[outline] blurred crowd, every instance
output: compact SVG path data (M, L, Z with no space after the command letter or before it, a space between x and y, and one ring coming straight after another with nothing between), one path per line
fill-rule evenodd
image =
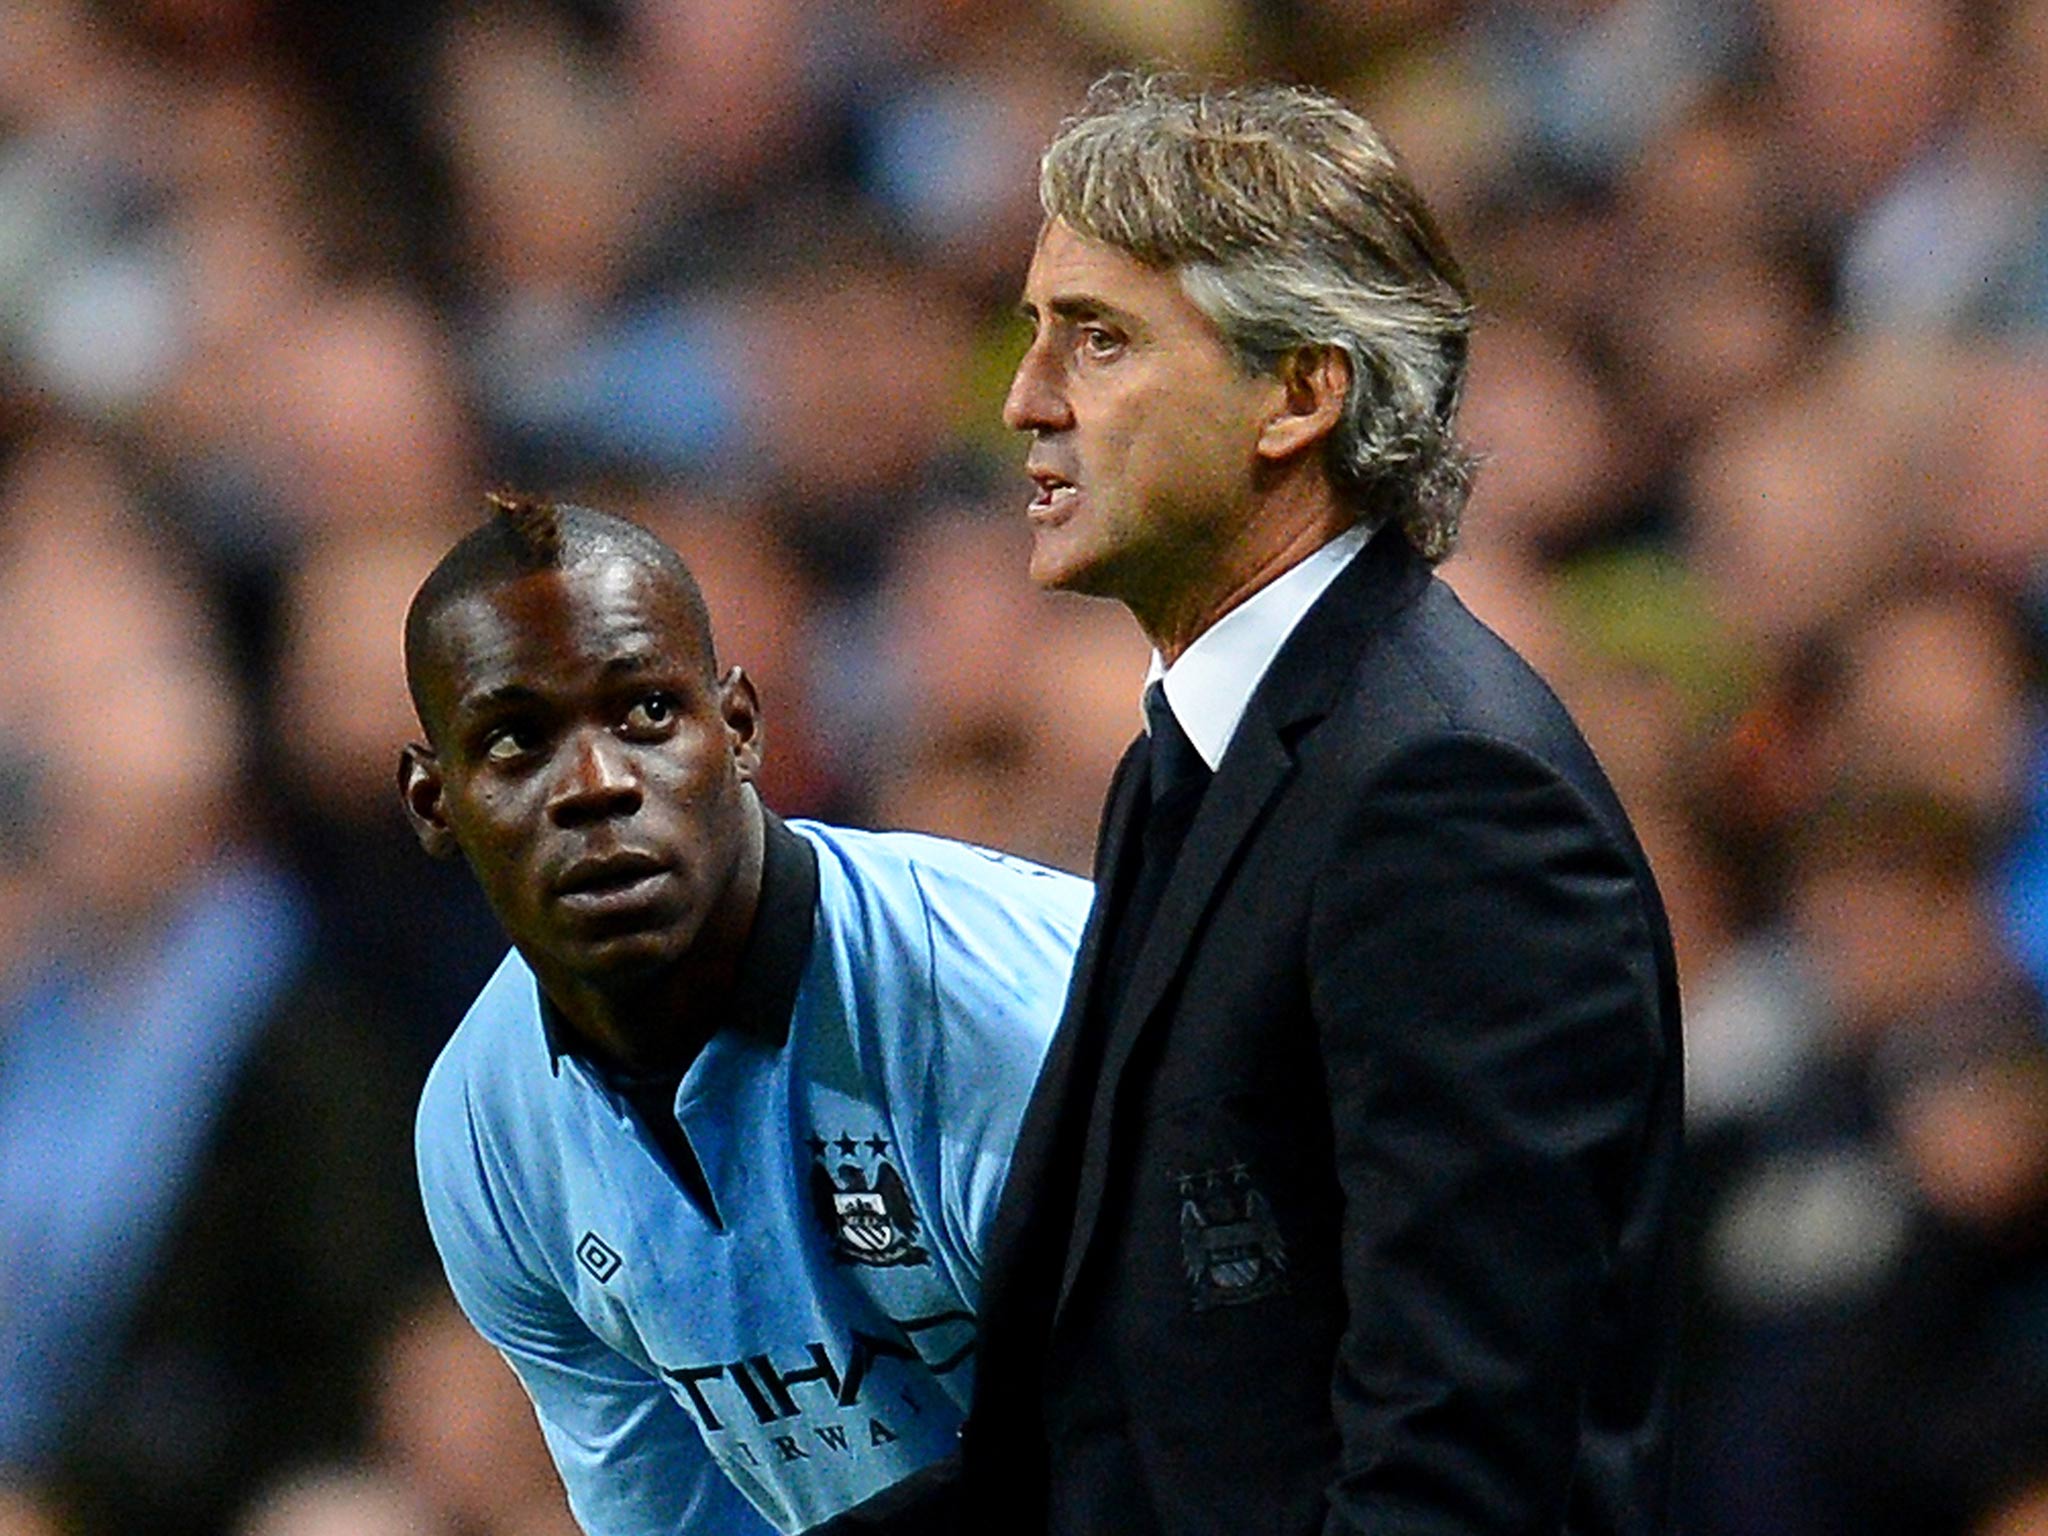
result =
M450 1309L416 1212L408 1126L418 1082L501 945L466 877L412 847L392 790L396 747L412 735L398 632L413 587L496 486L587 502L648 520L693 560L716 616L722 660L747 666L766 700L769 802L786 814L938 830L1085 870L1108 771L1135 727L1145 648L1120 608L1036 594L1025 581L1021 452L996 417L1022 335L1013 306L1036 226L1035 151L1102 68L1138 60L1305 79L1353 99L1400 145L1463 255L1482 307L1464 423L1486 460L1449 581L1538 664L1579 715L1629 802L1672 906L1688 1003L1692 1177L1684 1500L1692 1536L2042 1536L2048 1525L2048 436L2048 0L15 0L0 8L0 1536L551 1536L572 1530L518 1387Z

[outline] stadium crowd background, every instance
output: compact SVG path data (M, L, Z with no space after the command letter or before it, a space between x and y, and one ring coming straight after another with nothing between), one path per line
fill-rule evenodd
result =
M1482 298L1465 424L1488 458L1449 579L1543 667L1588 727L1644 831L1673 912L1689 1005L1694 1190L1684 1499L1693 1536L2029 1536L2048 1531L2048 745L2048 2L2008 0L579 0L427 5L398 0L0 0L0 1481L3 1536L546 1536L571 1530L517 1387L449 1311L416 1214L407 1126L419 1076L501 946L465 877L413 849L391 789L395 747L413 732L397 651L403 604L438 552L501 484L640 514L686 550L769 712L767 796L783 812L946 831L1084 869L1108 769L1134 727L1144 648L1120 608L1038 596L1024 581L1021 450L996 423L1034 227L1034 153L1100 68L1143 59L1302 78L1346 93L1388 129L1440 211Z

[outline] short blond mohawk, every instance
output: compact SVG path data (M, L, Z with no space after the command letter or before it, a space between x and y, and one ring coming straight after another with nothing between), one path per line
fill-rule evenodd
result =
M559 563L562 552L562 535L560 509L557 504L510 490L494 490L486 493L485 500L511 534L518 547L536 567L545 567Z

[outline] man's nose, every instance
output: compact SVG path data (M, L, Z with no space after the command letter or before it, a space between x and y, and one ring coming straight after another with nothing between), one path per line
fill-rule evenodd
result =
M632 815L642 802L642 786L629 745L608 731L594 730L577 735L567 744L565 763L548 802L548 815L560 826L572 826L611 816Z
M1057 431L1071 425L1071 416L1058 366L1043 343L1034 342L1019 361L1003 406L1002 420L1013 431Z

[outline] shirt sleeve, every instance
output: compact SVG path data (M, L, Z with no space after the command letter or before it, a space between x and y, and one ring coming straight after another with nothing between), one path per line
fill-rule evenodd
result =
M457 1149L435 1133L423 1108L419 1136L420 1175L429 1225L456 1300L472 1324L511 1366L530 1398L574 1516L588 1536L768 1536L773 1530L713 1459L693 1421L661 1380L599 1339L550 1280L527 1269L495 1206L466 1134Z
M988 860L988 872L924 880L932 947L927 1100L936 1115L943 1215L972 1277L978 1281L985 1243L1025 1107L1064 1007L1073 961L1094 892L1088 882L1004 855L968 849L967 856Z

